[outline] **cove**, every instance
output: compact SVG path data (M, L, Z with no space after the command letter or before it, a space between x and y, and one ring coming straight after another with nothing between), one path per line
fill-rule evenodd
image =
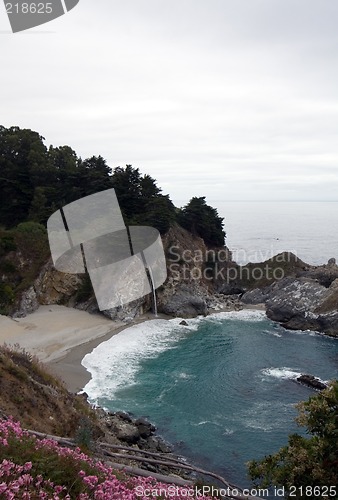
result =
M84 389L92 401L112 411L123 410L138 416L145 416L156 425L160 434L175 446L175 450L199 466L218 472L232 482L242 487L250 486L246 471L246 461L275 452L287 442L288 434L302 431L293 420L297 414L294 404L316 393L293 380L301 373L310 373L325 381L337 377L338 357L338 340L311 332L288 331L267 319L263 311L245 311L215 314L208 317L187 320L188 326L179 325L181 319L150 321L130 327L99 346L84 358L83 365L92 373L92 379Z

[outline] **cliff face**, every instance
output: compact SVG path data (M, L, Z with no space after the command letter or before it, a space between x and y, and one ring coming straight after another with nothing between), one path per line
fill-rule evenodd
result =
M159 436L154 435L156 428L143 418L134 419L127 414L122 412L110 413L98 408L94 409L87 401L86 395L78 395L70 393L61 381L52 374L46 366L28 353L4 346L0 346L0 418L6 418L11 416L16 420L20 421L23 427L46 434L63 436L75 438L78 444L85 444L89 445L91 441L97 439L121 446L134 445L135 449L142 449L154 452L169 453L171 449Z
M309 266L292 254L285 252L263 263L239 266L231 260L231 254L227 248L208 247L202 238L193 235L176 224L162 238L167 264L167 280L156 292L158 312L178 317L192 317L223 309L237 301L239 296L244 304L265 304L268 317L291 329L315 330L338 337L338 267L333 259L325 266ZM38 241L27 245L21 235L13 248L4 256L0 257L0 267L8 271L2 273L2 280L16 292L7 313L17 316L24 316L36 310L40 304L60 304L98 313L98 308L93 290L88 276L62 273L55 269L44 245ZM153 311L153 301L151 293L131 303L102 312L113 320L130 321L141 314ZM128 282L128 272L126 278L126 287L134 286L132 281ZM37 250L38 243L41 248Z
M215 299L215 282L213 272L215 256L222 251L222 260L230 260L232 254L225 248L208 248L202 238L193 235L178 225L174 225L163 237L163 245L166 257L168 277L164 285L157 290L158 312L183 317L193 317L200 314L204 315L208 313L208 308L216 302L222 302L222 297ZM49 258L29 284L19 295L13 304L11 314L17 317L26 315L37 309L39 305L60 304L78 308L92 312L97 312L98 308L89 278L84 275L76 275L64 273L57 271ZM142 313L153 310L152 295L148 295L127 305L104 311L104 314L112 319L125 320L131 320ZM15 258L17 252L12 253L11 258ZM127 287L133 285L126 282ZM31 265L27 261L26 266Z
M278 322L286 328L294 330L307 330L318 331L338 338L338 267L333 259L326 265L313 267L309 266L305 270L301 268L295 269L292 276L287 276L269 285L251 290L243 295L242 300L248 304L265 303L268 318Z
M94 416L94 414L80 396L73 395L68 392L61 381L52 376L39 361L28 353L16 351L5 346L0 346L0 413L7 416L11 415L14 419L21 420L24 426L42 432L59 435L74 435L83 415Z

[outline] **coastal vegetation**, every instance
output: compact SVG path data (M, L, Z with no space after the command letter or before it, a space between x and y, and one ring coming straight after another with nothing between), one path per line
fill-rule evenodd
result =
M163 235L175 221L216 245L223 246L225 234L223 228L223 219L218 215L217 210L207 205L205 198L194 198L182 209L176 208L168 195L162 194L162 190L150 175L141 173L139 169L129 165L112 169L101 155L83 159L68 145L57 147L45 145L43 137L35 131L14 127L6 128L0 125L0 198L5 201L0 207L0 222L6 229L10 229L23 222L32 221L44 225L51 214L61 207L78 199L114 187L126 224L148 224L158 229Z
M205 198L194 198L182 209L175 207L168 194L163 194L155 179L130 165L113 169L109 167L105 159L99 155L82 160L70 146L47 147L42 136L33 130L16 127L7 128L0 126L0 218L0 314L11 314L18 308L22 292L30 287L37 278L39 273L50 257L46 226L47 219L58 209L78 199L114 187L126 225L147 225L157 228L163 236L172 226L178 223L210 244L223 247L225 235L222 218L218 215L217 210L207 204ZM80 279L77 301L87 299L92 291L88 283L88 277L83 277L83 285Z
M57 444L55 440L49 438L39 439L23 429L20 424L12 419L0 420L0 497L6 499L46 499L111 500L115 499L134 500L141 498L147 498L146 492L160 492L157 498L163 498L170 497L176 500L181 500L187 497L188 488L162 483L152 478L131 477L82 452L80 448L71 449ZM204 495L198 495L199 500L213 499ZM197 498L197 496L189 494L189 498ZM189 487L190 492L195 491Z
M26 314L38 308L39 304L53 304L80 305L84 310L97 311L89 277L64 275L52 268L45 224L49 216L61 207L80 198L110 188L115 189L126 225L151 225L161 232L168 265L168 282L158 292L159 311L175 316L208 315L217 297L217 311L233 297L237 298L236 306L266 304L268 317L288 328L320 330L333 337L338 335L338 268L335 263L314 268L299 260L295 255L285 252L263 263L237 266L224 244L225 235L223 220L215 209L207 204L205 197L194 197L182 208L175 207L168 194L163 194L156 180L131 165L111 169L101 155L82 160L70 146L46 147L42 136L30 130L0 127L0 196L3 201L0 207L0 314ZM46 441L46 448L37 444L37 439L26 435L21 426L45 433L77 436L90 454L90 440L103 433L96 415L82 397L70 394L31 354L1 346L0 351L0 409L4 417L0 424L0 461L0 498L13 498L14 491L31 493L36 487L42 498L63 498L89 495L93 498L112 498L112 486L118 498L135 498L135 488L142 483L118 475L84 456L83 451L69 452ZM275 455L250 464L250 475L259 485L300 486L322 486L337 481L337 382L329 388L300 406L300 421L312 437L291 436L288 445ZM64 475L64 463L72 471L71 480L74 490L59 481ZM151 310L150 301L135 305L131 317L135 317L140 309ZM106 314L115 320L116 310ZM130 314L122 310L122 319ZM39 469L42 463L49 467Z
M312 397L306 402L302 402L297 405L299 412L297 420L300 425L306 428L306 433L311 437L305 437L295 434L289 436L289 443L275 454L266 457L260 461L252 461L249 465L249 472L252 479L262 487L278 486L283 488L287 497L300 498L325 498L338 498L338 492L336 488L338 484L338 450L337 446L338 432L338 381L334 381L324 390Z

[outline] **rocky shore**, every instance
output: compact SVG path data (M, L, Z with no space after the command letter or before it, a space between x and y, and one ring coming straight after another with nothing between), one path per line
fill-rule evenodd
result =
M242 302L249 305L264 303L266 307L266 314L270 319L279 323L285 328L293 330L306 330L317 331L333 337L338 337L338 267L332 258L327 265L312 267L297 272L292 276L288 276L275 282L268 286L258 287L244 293L241 298Z
M311 266L303 262L292 253L284 252L262 263L252 263L242 267L232 261L231 252L225 247L211 247L206 245L203 239L190 233L176 224L163 237L163 245L167 262L167 280L156 292L158 312L173 317L189 318L224 310L238 310L244 307L261 305L266 308L267 316L286 328L317 331L334 337L338 336L338 267L334 258L326 264L321 266ZM23 317L37 310L40 305L60 304L94 313L99 313L98 307L88 276L61 273L55 270L50 260L41 269L38 275L29 287L24 290L14 302L11 315L15 317ZM131 303L104 311L103 314L111 320L128 323L154 310L153 297L148 295ZM32 262L24 260L20 253L20 265L29 267Z

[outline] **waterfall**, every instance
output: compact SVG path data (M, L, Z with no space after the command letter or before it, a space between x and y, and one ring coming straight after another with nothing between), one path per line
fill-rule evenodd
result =
M149 279L152 291L153 303L153 312L156 318L158 315L157 308L157 304L156 291L154 283L153 275L150 267L146 269L148 270Z

